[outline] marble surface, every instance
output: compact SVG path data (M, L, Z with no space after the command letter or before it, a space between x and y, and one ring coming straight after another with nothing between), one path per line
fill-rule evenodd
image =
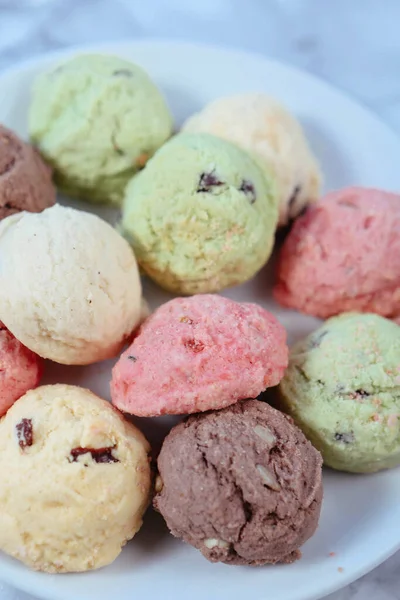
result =
M22 59L44 52L77 44L156 36L224 44L257 51L307 70L343 89L371 108L400 133L400 38L399 34L400 0L147 0L143 2L130 0L0 0L0 70ZM371 573L341 591L329 596L328 600L400 600L400 552ZM0 600L33 600L31 596L17 592L0 583Z

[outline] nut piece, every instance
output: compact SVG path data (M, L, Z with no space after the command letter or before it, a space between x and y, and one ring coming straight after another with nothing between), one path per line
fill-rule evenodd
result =
M269 428L265 426L258 425L254 427L254 431L258 436L269 444L274 445L276 442L276 438Z
M163 483L162 479L160 475L157 475L155 482L155 491L156 493L160 493L162 491L163 487Z
M281 488L276 479L273 473L262 465L258 464L256 468L260 474L262 479L263 479L264 484L270 488L275 491L279 491L282 489Z
M229 548L229 543L225 542L225 541L214 538L209 538L205 540L204 544L207 548L211 549L215 547L224 548Z

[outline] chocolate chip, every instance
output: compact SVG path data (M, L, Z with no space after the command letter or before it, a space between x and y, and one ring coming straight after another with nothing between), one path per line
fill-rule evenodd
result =
M245 180L242 181L240 188L239 186L239 191L243 192L248 198L250 204L254 204L256 200L256 193L254 185L248 180L243 179Z
M129 77L133 77L133 72L128 69L118 69L120 70L116 70L113 72L113 76L120 76Z
M362 389L358 389L354 391L356 394L362 397L368 397L370 394L364 390Z
M324 338L324 337L329 333L325 330L314 336L312 336L310 341L309 348L312 349L318 348Z
M71 457L70 462L77 462L78 458L83 455L87 454L91 454L93 460L97 463L113 463L120 462L117 458L113 456L112 452L115 446L110 447L105 447L96 449L92 448L87 448L79 447L72 449L70 453Z
M128 355L128 357L127 358L132 361L135 362L137 361L137 357L133 355Z
M337 441L341 442L345 444L350 444L354 442L355 440L354 432L352 430L351 432L345 433L335 433L334 438Z
M33 432L32 421L31 419L23 418L16 426L17 437L19 445L22 450L33 445Z
M202 192L210 192L214 187L218 187L225 184L219 179L214 170L208 173L203 172L200 177L197 190L197 193Z
M205 347L204 343L202 341L191 338L184 341L184 346L188 349L195 353L198 353L203 351Z
M296 201L301 190L301 186L300 185L296 185L289 199L288 204L288 209L290 214L291 209L294 205Z

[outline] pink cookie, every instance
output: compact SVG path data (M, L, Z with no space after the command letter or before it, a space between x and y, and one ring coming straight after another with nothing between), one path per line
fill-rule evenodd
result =
M17 400L29 390L36 387L38 385L42 372L42 361L37 355L24 346L6 329L4 325L0 322L0 416L4 415L13 404Z
M400 196L393 193L372 189L353 187L331 193L307 210L305 214L297 220L285 241L280 254L277 273L277 281L274 291L275 298L281 304L321 318L325 318L348 311L373 312L389 318L400 317Z
M145 321L130 347L122 355L113 370L111 389L113 404L123 411L140 416L156 416L164 414L184 414L223 408L245 398L255 398L267 387L277 385L282 377L288 361L285 329L271 314L255 304L241 304L218 295L199 295L187 298L177 298L163 305Z

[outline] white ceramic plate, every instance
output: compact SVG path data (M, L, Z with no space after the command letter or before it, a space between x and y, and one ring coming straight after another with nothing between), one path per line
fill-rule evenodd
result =
M238 567L210 564L195 550L170 537L159 516L149 511L144 527L113 565L97 572L75 575L46 575L32 572L14 560L0 554L0 578L16 587L49 600L130 600L134 598L176 600L241 600L246 597L256 600L315 600L347 584L382 562L400 547L400 471L394 470L371 476L352 476L330 472L324 473L325 497L320 525L315 537L304 546L302 559L293 565L258 568ZM394 190L400 190L400 142L392 132L374 116L338 91L308 75L259 56L203 46L168 42L132 42L99 46L89 50L119 54L142 65L165 92L178 123L205 103L220 95L251 90L268 92L283 100L301 120L323 167L326 190L352 184L379 186ZM30 87L35 75L65 54L59 54L26 63L3 74L0 78L0 120L25 136ZM317 320L277 308L271 298L271 273L264 269L252 282L226 292L227 296L240 300L255 301L272 310L288 328L290 341L309 333L317 324ZM109 399L110 362L83 368L69 368L48 364L46 382L67 382L86 386ZM138 420L150 440L157 443L169 428L172 419ZM170 297L146 281L145 292L153 308ZM102 215L113 220L113 212L103 208Z

